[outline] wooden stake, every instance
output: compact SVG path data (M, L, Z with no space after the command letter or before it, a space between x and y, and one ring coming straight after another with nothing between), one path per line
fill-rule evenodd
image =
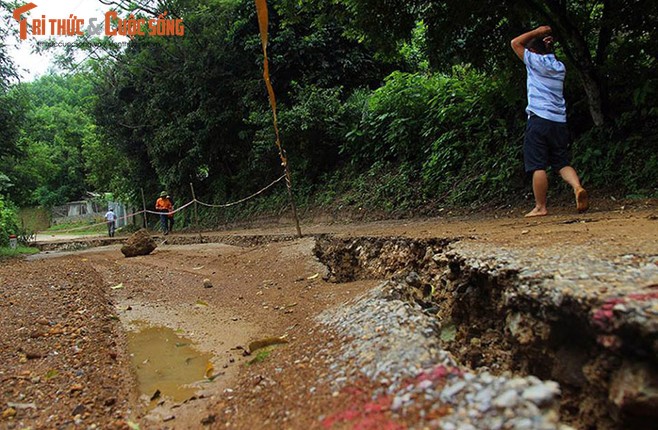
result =
M195 192L192 183L190 183L190 186L192 195L194 202L194 209L195 225L198 226L198 207L197 205Z
M291 183L290 174L287 163L285 164L286 182L287 188L293 214L294 219L295 221L297 234L300 239L302 235L300 226L299 219L297 215L296 207L293 196Z
M146 229L147 229L147 218L146 220L147 215L146 210L146 206L143 188L140 188L143 205L143 228Z

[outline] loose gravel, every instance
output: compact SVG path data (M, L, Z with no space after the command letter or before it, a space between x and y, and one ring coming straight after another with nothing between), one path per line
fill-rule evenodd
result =
M448 351L441 348L437 319L424 313L421 307L395 298L406 285L389 281L349 305L332 312L324 312L318 320L340 336L342 344L325 381L331 383L336 391L343 389L348 381L355 381L364 376L384 387L372 392L373 401L382 398L389 399L393 418L403 419L407 415L417 415L421 419L409 428L470 429L555 429L566 430L572 428L560 423L556 405L561 391L555 381L542 381L535 377L515 377L510 374L495 376L485 369L476 371L460 366Z

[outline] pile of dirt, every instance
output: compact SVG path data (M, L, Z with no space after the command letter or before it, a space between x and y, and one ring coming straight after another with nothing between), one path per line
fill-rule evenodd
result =
M131 236L122 247L121 252L127 257L131 257L147 255L154 251L157 246L155 242L145 229L140 229Z

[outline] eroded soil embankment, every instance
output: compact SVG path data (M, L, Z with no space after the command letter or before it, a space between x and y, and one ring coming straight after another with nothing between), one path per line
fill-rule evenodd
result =
M495 373L510 371L516 374L530 374L559 382L562 390L561 411L562 419L582 429L649 428L658 413L655 406L658 396L656 389L656 318L637 319L613 325L609 324L626 298L570 294L552 289L546 278L539 275L530 278L519 275L519 270L486 255L481 261L465 258L448 247L452 240L361 237L349 239L335 239L324 237L318 240L315 252L317 257L329 267L329 280L342 282L393 276L408 286L402 294L404 299L420 304L426 313L434 314L440 323L442 345L449 350L464 364L474 368L485 368ZM640 302L656 301L658 296L651 290L644 294L629 294L625 296Z
M236 246L257 246L265 244L289 241L296 239L297 237L293 235L278 234L266 235L237 235L206 233L200 234L177 235L165 236L157 235L153 236L154 240L160 245L186 245L195 244L218 243ZM35 243L34 246L43 252L59 252L76 251L113 245L122 244L127 240L127 236L110 238L106 237L84 237L74 240L67 240L40 242Z

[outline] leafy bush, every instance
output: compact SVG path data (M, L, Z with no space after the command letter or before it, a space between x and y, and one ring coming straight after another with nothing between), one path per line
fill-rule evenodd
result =
M389 162L407 165L404 170L417 172L426 197L457 203L467 203L480 198L491 199L509 192L514 175L523 175L521 159L521 141L523 134L522 100L518 99L518 92L510 90L504 77L498 80L466 67L455 67L450 75L426 75L395 72L387 78L385 85L372 94L358 124L348 135L343 150L354 163L365 168L379 162Z
M603 188L611 188L629 195L649 197L658 196L658 135L654 132L658 126L658 108L644 109L640 104L635 112L626 112L610 126L603 128L594 128L585 133L574 141L574 163L578 168L584 183Z
M426 141L422 134L429 118L429 100L438 92L446 78L438 75L430 78L423 75L395 72L386 79L385 85L374 91L362 108L362 115L355 127L346 136L347 141L341 150L355 163L364 166L369 165L376 161L402 162L406 161L417 162L423 157Z
M9 245L9 234L18 234L18 224L16 210L10 202L4 200L4 199L0 194L0 247Z
M345 103L342 88L322 88L312 85L302 86L294 85L291 106L279 105L278 121L282 143L288 154L291 169L297 178L304 182L302 186L314 184L323 173L335 169L340 161L339 149L352 121L349 116L352 112ZM276 170L271 173L275 179L282 171L276 146L271 112L253 112L248 123L257 127L250 156L249 168L255 171L248 172L247 180L255 174L261 174L263 167Z
M514 175L523 176L521 143L523 135L523 124L522 105L515 92L510 92L507 82L490 77L468 68L454 68L452 75L429 101L430 118L423 136L432 140L421 170L427 194L433 197L446 198L451 203L467 203L480 199L489 200L506 195L511 191Z
M573 94L570 99L575 101L568 108L570 127L577 133L573 145L573 162L585 186L621 196L638 196L649 197L658 196L658 133L658 79L655 50L651 53L643 45L653 40L646 34L635 38L629 32L611 44L605 73L601 73L608 91L609 99L607 106L608 121L602 127L590 127L588 104L577 100L584 95ZM570 89L577 87L574 82Z

